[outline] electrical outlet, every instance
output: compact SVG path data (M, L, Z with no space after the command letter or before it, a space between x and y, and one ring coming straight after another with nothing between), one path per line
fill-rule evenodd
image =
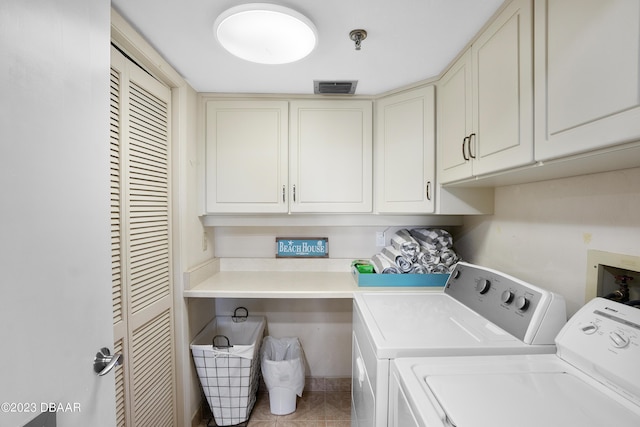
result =
M203 232L202 239L202 250L203 252L207 250L208 248L208 244L207 233L205 232Z
M385 232L383 231L380 231L376 232L376 246L381 247L387 246L386 245Z

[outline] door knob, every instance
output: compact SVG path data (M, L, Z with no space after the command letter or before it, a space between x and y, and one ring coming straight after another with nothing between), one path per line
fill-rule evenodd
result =
M114 367L122 364L122 360L123 358L122 354L117 354L111 355L110 351L107 347L100 349L96 354L94 361L94 370L99 376L103 376L110 372Z

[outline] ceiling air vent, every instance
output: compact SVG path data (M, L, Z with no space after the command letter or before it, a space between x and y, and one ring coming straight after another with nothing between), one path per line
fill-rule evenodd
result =
M357 86L357 81L314 81L314 94L330 94L349 95L354 94Z

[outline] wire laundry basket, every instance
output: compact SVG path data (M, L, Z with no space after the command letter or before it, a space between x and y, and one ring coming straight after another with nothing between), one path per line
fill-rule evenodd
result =
M248 309L239 306L232 317L216 317L198 334L191 344L191 351L201 385L217 426L231 426L247 421L255 403L259 383L260 371L259 355L266 322L264 317L248 315ZM242 310L247 314L238 316L238 310Z

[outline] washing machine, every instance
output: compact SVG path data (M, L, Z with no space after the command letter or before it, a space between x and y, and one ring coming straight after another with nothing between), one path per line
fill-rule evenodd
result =
M507 354L547 354L556 352L554 338L566 322L566 305L563 297L496 270L460 261L456 266L441 291L394 292L355 292L353 308L352 427L386 427L388 422L390 363L397 358Z
M557 352L553 354L474 356L396 359L392 365L390 427L529 427L550 426L573 427L640 427L640 309L601 298L596 298L588 303L573 316L557 336Z

